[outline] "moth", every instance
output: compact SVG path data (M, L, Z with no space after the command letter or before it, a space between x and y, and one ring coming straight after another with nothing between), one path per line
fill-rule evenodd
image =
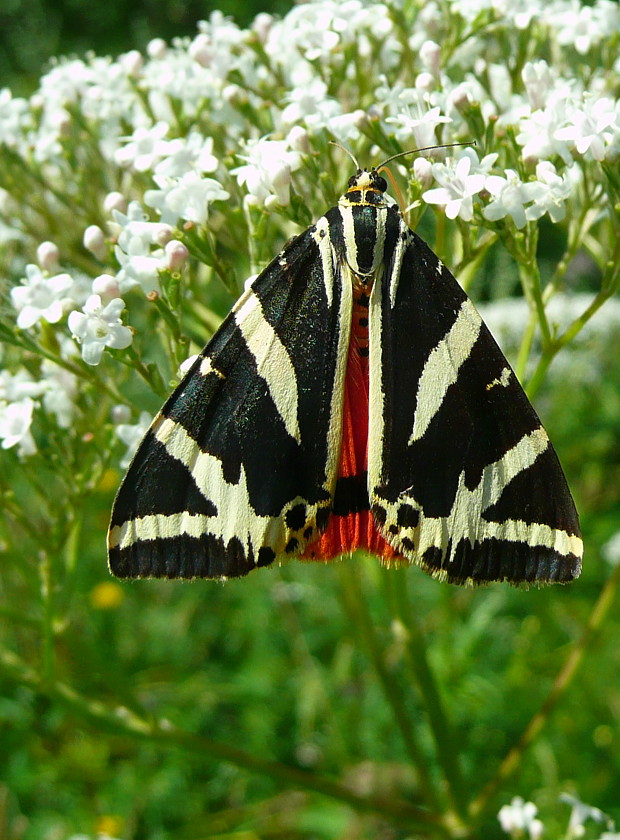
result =
M115 499L108 539L110 570L120 578L231 578L288 559L328 561L361 548L378 556L387 567L414 563L438 579L461 585L500 581L531 584L571 581L580 574L583 549L577 512L556 453L514 373L474 307L451 273L405 222L397 206L386 197L387 184L378 169L357 169L339 203L306 230L292 239L243 294L156 417L138 449Z

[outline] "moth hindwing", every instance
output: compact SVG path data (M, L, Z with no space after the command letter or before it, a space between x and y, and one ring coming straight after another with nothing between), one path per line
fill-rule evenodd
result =
M470 300L429 247L407 227L397 208L385 200L386 181L375 171L359 170L334 208L289 243L243 295L158 414L138 450L116 497L108 539L110 569L118 577L218 578L239 576L285 558L328 560L359 548L378 554L387 566L414 562L435 577L458 584L505 580L514 583L567 582L580 574L582 549L577 513L555 451L514 374Z

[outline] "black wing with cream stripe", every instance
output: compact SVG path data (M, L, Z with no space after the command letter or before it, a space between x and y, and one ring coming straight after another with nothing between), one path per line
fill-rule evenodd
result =
M577 513L555 451L514 374L483 321L455 279L420 238L409 231L398 216L400 236L381 285L376 287L371 298L371 419L375 407L374 433L369 443L369 485L373 514L387 540L399 551L438 578L458 583L504 580L515 582L566 582L580 573L582 548Z
M438 578L459 584L500 580L541 583L570 581L580 573L582 549L577 514L555 452L515 376L469 299L446 268L385 199L386 182L376 171L359 170L336 207L288 245L241 298L154 421L132 463L116 498L108 539L110 568L119 577L235 577L288 556L306 555L323 532L331 558L346 549L326 531L331 515L346 529L349 514L363 512L373 531L390 544L347 532L350 546L383 544L384 562L410 560ZM355 478L355 503L346 494L349 472L340 471L344 399L355 287L356 301L368 303L367 333L368 375L367 496L361 471Z
M351 284L343 284L326 217L293 240L244 294L160 412L138 450L116 498L109 535L109 556L112 573L120 577L206 577L239 576L288 554L299 553L326 526L335 485L342 412L342 395L351 317Z

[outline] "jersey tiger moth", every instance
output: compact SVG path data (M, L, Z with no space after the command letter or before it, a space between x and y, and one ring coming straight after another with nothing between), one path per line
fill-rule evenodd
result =
M415 563L436 578L459 584L503 581L538 584L570 581L581 573L582 544L577 513L555 451L515 375L468 297L441 261L405 223L396 205L385 200L386 180L375 170L357 170L337 205L304 232L293 238L247 289L158 414L137 451L115 500L108 540L110 569L117 577L212 578L238 577L286 558L327 561L360 548L378 555L386 566Z

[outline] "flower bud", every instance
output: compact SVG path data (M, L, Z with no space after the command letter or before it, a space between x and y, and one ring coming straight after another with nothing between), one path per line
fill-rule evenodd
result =
M55 273L59 266L60 253L56 244L50 241L44 241L37 247L37 262L42 269L51 273Z
M177 272L181 271L189 257L189 252L186 246L180 240L171 240L166 245L164 250L165 254L165 266L172 272Z
M95 258L101 261L105 260L108 254L108 249L104 233L100 227L96 225L91 225L85 229L83 237L83 246L92 253Z

